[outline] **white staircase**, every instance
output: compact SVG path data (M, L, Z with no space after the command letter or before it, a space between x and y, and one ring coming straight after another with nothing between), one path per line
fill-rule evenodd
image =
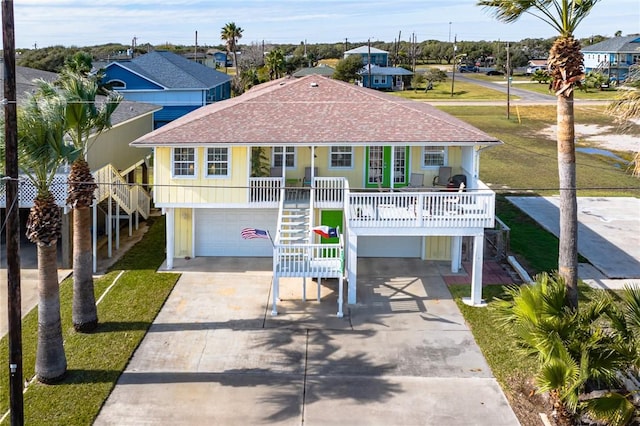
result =
M343 238L340 234L340 242L336 244L330 244L314 243L312 235L314 200L297 196L287 200L284 187L281 192L278 221L276 237L274 243L274 257L273 270L274 274L272 310L272 315L277 315L277 302L279 298L279 279L283 277L302 277L302 300L306 302L306 278L316 278L317 294L317 302L321 301L322 278L338 278L338 306L337 317L343 317L344 243Z
M307 205L306 207L284 207L281 214L281 217L279 233L280 236L279 241L284 244L301 244L309 242L310 216L310 209Z

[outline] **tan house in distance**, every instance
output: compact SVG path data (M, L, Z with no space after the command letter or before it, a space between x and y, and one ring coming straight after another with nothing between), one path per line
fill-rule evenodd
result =
M135 140L132 146L154 149L154 203L167 215L166 267L171 270L175 258L207 256L265 256L274 258L274 283L283 276L347 278L349 303L356 303L357 257L404 257L450 261L453 272L461 267L462 237L470 237L473 266L471 305L481 305L484 229L494 227L495 193L478 179L480 150L502 142L426 103L409 100L317 75L311 75L296 79L282 79L257 86L241 96L203 107ZM243 240L240 232L246 227L268 230L273 240ZM339 228L340 238L322 239L312 231L318 224ZM269 173L258 173L255 166L256 152L263 152ZM275 293L273 313L277 314Z

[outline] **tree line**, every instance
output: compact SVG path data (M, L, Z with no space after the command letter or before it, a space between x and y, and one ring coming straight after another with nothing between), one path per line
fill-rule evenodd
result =
M124 44L111 43L102 45L80 47L76 46L66 47L61 45L34 49L18 49L17 65L53 72L60 72L67 58L78 52L87 52L95 62L107 62L123 57L124 52L131 51L135 56L154 50L167 50L178 54L193 53L196 47L192 45L179 45L168 43L159 45L141 44L134 47ZM345 40L344 42L311 44L303 42L296 44L278 44L259 42L244 44L237 44L235 50L238 54L238 65L245 63L249 67L263 60L264 55L277 49L296 66L312 66L324 59L341 59L346 50L368 44L368 41L352 42ZM453 43L436 40L427 40L417 43L396 40L392 42L378 41L371 41L371 47L389 51L391 66L412 66L414 62L418 64L451 64L453 57ZM510 60L513 67L525 66L529 60L546 58L555 38L530 38L510 43ZM457 41L457 54L466 54L470 60L479 61L492 57L497 67L506 62L506 43L499 41L462 41ZM595 36L580 40L582 46L592 45L607 38L602 36ZM227 44L198 46L198 51L203 52L209 49L227 50Z

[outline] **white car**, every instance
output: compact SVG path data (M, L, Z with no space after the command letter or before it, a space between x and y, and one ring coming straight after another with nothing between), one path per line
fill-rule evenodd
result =
M526 73L528 75L530 75L534 73L539 70L544 71L548 70L546 66L531 66L527 68Z

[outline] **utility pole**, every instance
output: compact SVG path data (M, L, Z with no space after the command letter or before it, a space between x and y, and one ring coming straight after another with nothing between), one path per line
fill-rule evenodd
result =
M371 74L371 46L370 37L368 40L368 65L367 63L368 69L368 87L370 88L372 87Z
M198 33L196 29L195 34L195 40L194 57L194 61L197 62L198 62L197 54L198 44Z
M348 38L345 38L344 48L344 52L346 52L348 49Z
M3 53L4 73L4 89L5 139L6 207L6 246L8 295L7 299L8 307L9 372L10 410L10 420L12 426L22 426L24 422L23 387L22 338L19 237L18 190L17 111L15 63L15 39L13 1L9 0L2 0Z
M458 35L454 36L453 53L453 59L452 78L451 93L451 97L453 97L454 93L455 72L456 62L456 55L457 47L456 43L457 41L457 36Z
M510 46L509 41L507 41L506 48L506 63L507 85L507 118L509 121L510 117L510 94L511 78L510 55Z

